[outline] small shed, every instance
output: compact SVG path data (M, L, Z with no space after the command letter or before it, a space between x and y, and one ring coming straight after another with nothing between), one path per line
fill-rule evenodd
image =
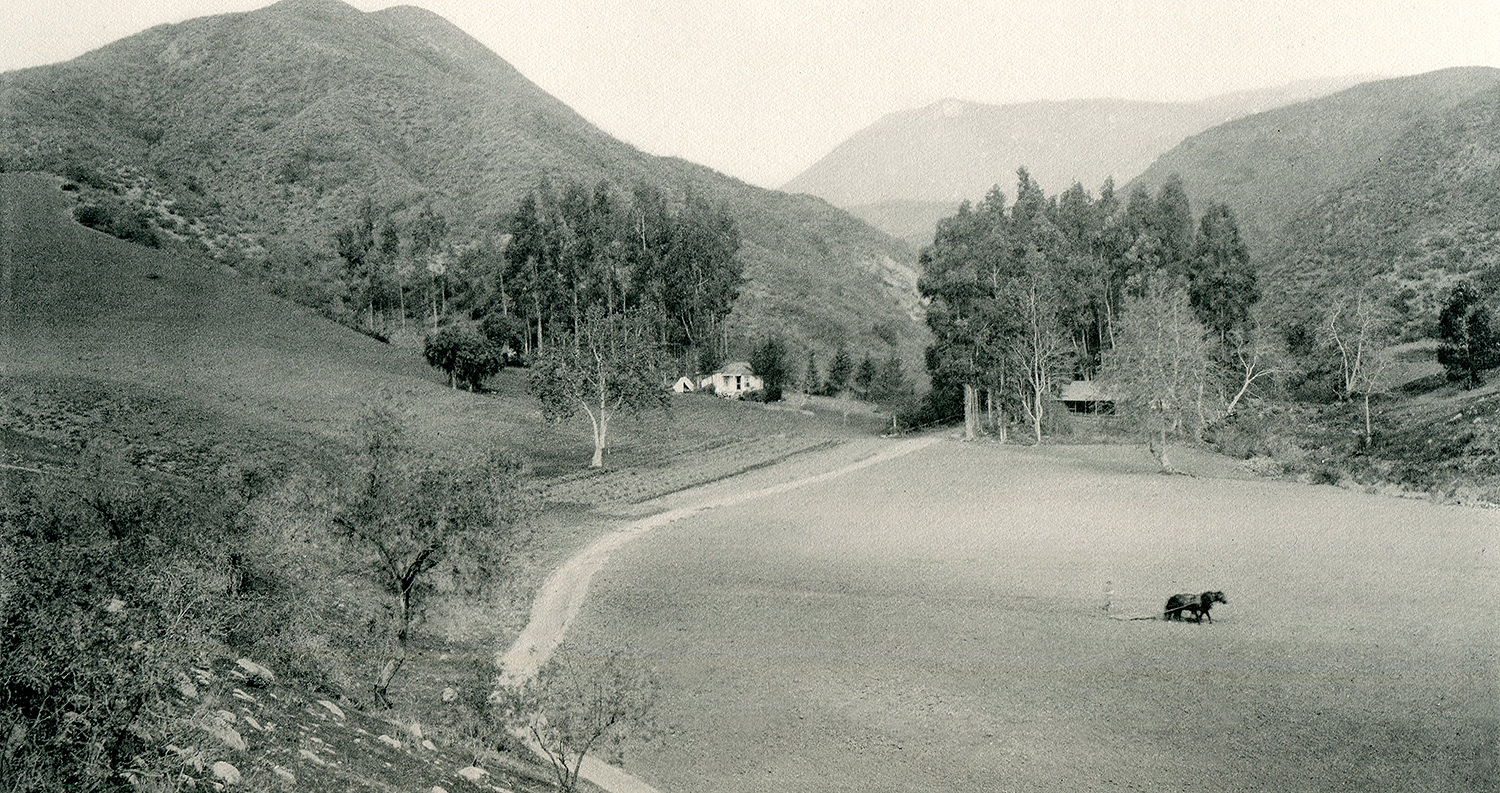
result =
M1058 399L1070 413L1089 415L1109 415L1115 412L1114 398L1092 380L1083 379L1071 381L1063 386Z
M684 376L679 378L672 386L673 391L680 394L689 393L697 391L699 387L697 382L691 376Z
M747 393L762 390L764 386L763 379L756 375L748 362L733 362L725 366L705 379L706 385L701 386L720 396L727 398L738 398Z

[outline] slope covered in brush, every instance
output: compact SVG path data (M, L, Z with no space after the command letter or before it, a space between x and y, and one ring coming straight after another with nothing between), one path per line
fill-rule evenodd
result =
M1475 67L1443 70L1419 75L1366 83L1335 94L1235 120L1189 138L1160 157L1133 183L1154 190L1172 174L1178 174L1195 202L1226 202L1237 212L1248 241L1260 253L1276 247L1281 229L1307 211L1322 194L1386 166L1383 155L1414 125L1437 117L1500 83L1500 69Z

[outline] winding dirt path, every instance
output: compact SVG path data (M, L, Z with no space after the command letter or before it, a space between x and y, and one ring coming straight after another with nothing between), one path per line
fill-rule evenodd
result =
M853 462L832 469L754 488L752 477L739 477L676 495L688 503L632 521L605 535L568 560L547 579L535 599L528 624L510 648L496 657L503 683L511 684L530 679L551 657L564 638L582 608L593 576L606 564L614 551L652 530L711 510L783 493L834 479L909 454L941 440L942 436L932 435L913 439L856 442L855 451L870 451ZM619 769L588 757L580 775L610 793L658 793L654 788ZM785 463L768 470L790 468ZM715 495L725 484L728 492Z

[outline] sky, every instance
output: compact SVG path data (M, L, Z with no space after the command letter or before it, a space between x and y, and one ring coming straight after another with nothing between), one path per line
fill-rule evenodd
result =
M451 20L604 130L654 154L680 156L765 187L779 187L854 133L888 113L953 98L992 103L1102 97L1181 101L1316 77L1413 74L1451 66L1500 65L1500 0L943 0L411 0ZM264 6L267 0L0 0L0 71L65 60L156 24ZM383 0L352 0L363 11L398 4Z

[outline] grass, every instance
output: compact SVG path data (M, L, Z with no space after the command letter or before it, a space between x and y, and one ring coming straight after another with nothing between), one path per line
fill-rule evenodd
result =
M1489 622L1497 603L1493 523L1484 512L1312 486L1238 478L1162 477L1143 450L1125 447L1057 447L1041 450L947 443L839 480L712 513L636 541L602 573L573 635L575 645L601 652L624 647L658 664L665 687L667 740L635 751L628 768L662 790L1167 790L1489 790L1500 780L1494 748L1500 721L1497 648ZM1105 615L1153 615L1172 592L1225 590L1213 625L1117 621ZM1224 460L1183 454L1189 470L1231 472Z

